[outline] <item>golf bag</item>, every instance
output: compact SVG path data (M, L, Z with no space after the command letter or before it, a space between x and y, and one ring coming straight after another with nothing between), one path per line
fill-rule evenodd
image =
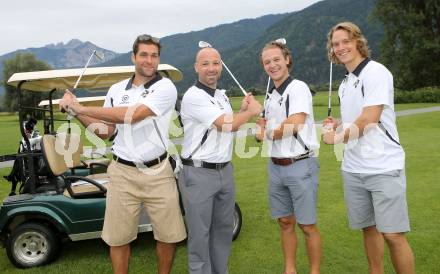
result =
M19 193L26 193L26 187L25 187L28 177L25 173L29 171L28 167L29 165L28 160L23 153L28 152L36 152L41 151L40 143L42 137L39 132L34 126L38 123L35 119L31 117L28 121L23 124L26 133L29 141L30 146L29 150L24 138L20 141L18 150L17 154L20 155L15 158L12 169L9 175L3 177L8 181L11 182L11 191L8 196L16 195L16 189L19 182L20 184ZM38 174L44 172L45 165L43 160L41 156L39 157L32 157L34 167Z

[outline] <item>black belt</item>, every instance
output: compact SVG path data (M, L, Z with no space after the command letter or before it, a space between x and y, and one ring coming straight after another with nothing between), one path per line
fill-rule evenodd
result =
M168 155L166 151L165 153L158 157L158 158L145 162L139 164L139 165L141 164L147 167L151 167L160 163L167 158ZM136 163L134 162L123 159L115 155L113 155L113 159L118 162L128 166L137 167Z
M229 162L217 163L211 163L203 161L198 160L186 159L182 158L182 164L185 165L189 166L205 168L218 170L222 169L229 164Z
M277 165L285 166L290 165L298 161L309 158L310 156L310 154L309 153L305 153L294 158L279 158L271 157L272 162Z

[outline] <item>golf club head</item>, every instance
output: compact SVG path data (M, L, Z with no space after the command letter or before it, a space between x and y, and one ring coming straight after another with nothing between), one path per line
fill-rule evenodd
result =
M95 50L94 49L93 53L99 60L104 61L104 59L105 57L103 52L99 52Z
M207 42L203 41L199 41L198 45L200 49L201 48L212 47L211 44L210 44Z
M285 38L278 38L280 39L276 39L275 42L285 45L287 43Z

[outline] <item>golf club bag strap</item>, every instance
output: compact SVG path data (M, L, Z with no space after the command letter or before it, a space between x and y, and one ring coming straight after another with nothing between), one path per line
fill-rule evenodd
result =
M307 154L310 150L307 145L306 145L302 139L299 134L295 133L294 132L293 136L304 148ZM289 116L289 94L287 94L285 105L286 111L286 118L290 117Z

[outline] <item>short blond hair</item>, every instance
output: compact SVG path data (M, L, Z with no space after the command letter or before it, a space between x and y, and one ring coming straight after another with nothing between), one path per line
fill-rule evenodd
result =
M332 45L332 37L335 31L339 30L343 30L348 32L349 38L356 41L357 49L363 58L370 57L370 51L367 40L362 33L358 26L351 22L341 22L334 26L329 32L327 36L328 37L327 44L327 51L329 61L330 61L336 64L342 64L336 56L333 50Z

